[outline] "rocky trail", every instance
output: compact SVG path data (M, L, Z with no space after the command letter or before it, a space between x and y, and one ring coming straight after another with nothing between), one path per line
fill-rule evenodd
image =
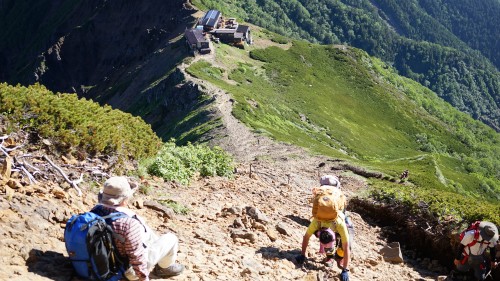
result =
M312 237L309 248L308 260L302 267L296 264L293 257L299 253L301 240L309 220L310 212L309 200L311 188L317 185L318 174L329 172L339 176L346 193L352 198L366 187L364 179L343 170L328 171L328 164L318 171L318 163L324 163L325 159L304 154L284 154L280 156L240 163L234 179L216 178L196 178L188 187L156 179L141 179L141 191L130 206L146 218L158 232L174 231L180 239L179 262L187 266L185 273L172 280L338 280L339 268L326 268L317 254L318 240ZM3 265L0 269L0 280L76 280L64 248L63 235L65 222L72 214L87 211L95 204L99 186L92 184L91 179L103 182L87 173L81 186L84 195L80 198L74 189L57 176L49 181L42 181L35 187L21 185L15 190L2 185L0 201L0 260ZM388 245L388 241L381 235L382 229L373 222L364 219L362 215L352 212L356 235L351 266L351 280L434 280L447 271L429 259L415 260L411 250L403 251L402 262L396 257L384 258L380 250ZM107 167L106 160L69 161L65 158L53 160L69 174L79 175L85 166ZM35 159L47 151L39 150L30 152Z

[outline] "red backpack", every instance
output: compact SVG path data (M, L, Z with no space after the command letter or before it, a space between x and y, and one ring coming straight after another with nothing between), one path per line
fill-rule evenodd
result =
M469 253L467 252L465 248L464 247L463 255L464 257L461 263L464 264L467 262L470 251L470 247L471 247L478 243L480 234L480 230L479 226L481 222L482 221L474 221L468 228L462 232L461 233L459 237L460 241L462 241L467 231L474 230L474 236L473 241L466 245L467 248L469 248ZM480 242L482 243L489 244L489 242Z

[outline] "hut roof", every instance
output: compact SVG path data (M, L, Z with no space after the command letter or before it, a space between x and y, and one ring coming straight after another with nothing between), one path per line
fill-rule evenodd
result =
M185 31L185 37L189 44L196 44L199 42L208 42L208 41L203 35L203 34L202 30L198 29L190 29Z
M215 10L209 10L204 16L201 22L202 25L205 26L215 27L219 18L221 14L219 11Z

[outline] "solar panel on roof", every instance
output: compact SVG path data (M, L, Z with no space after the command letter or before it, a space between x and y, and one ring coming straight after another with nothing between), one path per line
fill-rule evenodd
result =
M202 21L202 24L205 26L215 26L220 15L220 12L216 10L209 10L205 15Z

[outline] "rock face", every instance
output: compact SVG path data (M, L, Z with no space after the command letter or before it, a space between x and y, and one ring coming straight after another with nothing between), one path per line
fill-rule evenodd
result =
M16 29L23 34L11 34L11 39L1 43L2 57L6 62L0 71L0 77L13 84L18 83L29 84L39 81L53 91L74 92L92 99L105 88L102 82L110 82L118 75L122 75L132 67L160 48L164 48L170 39L182 33L185 26L191 26L195 21L190 16L193 10L186 8L184 0L159 1L102 1L98 0L69 2L58 0L38 0L36 8L13 0L0 1L0 17L10 19L2 31L5 35ZM20 73L17 66L25 64L32 68ZM98 91L90 89L96 86L102 89ZM30 36L23 36L30 32Z
M80 1L47 0L37 1L36 6L13 0L2 0L0 5L0 81L14 84L30 85L36 82L41 83L53 92L76 93L80 97L93 100L136 115L140 115L158 131L163 131L167 140L174 134L168 130L171 120L178 120L200 106L200 89L195 85L186 83L182 73L175 71L176 66L189 54L183 40L171 40L180 38L186 28L191 28L197 19L191 15L196 12L185 0L163 0L143 1L134 0L118 1L104 1L100 0ZM140 109L148 108L147 113Z

